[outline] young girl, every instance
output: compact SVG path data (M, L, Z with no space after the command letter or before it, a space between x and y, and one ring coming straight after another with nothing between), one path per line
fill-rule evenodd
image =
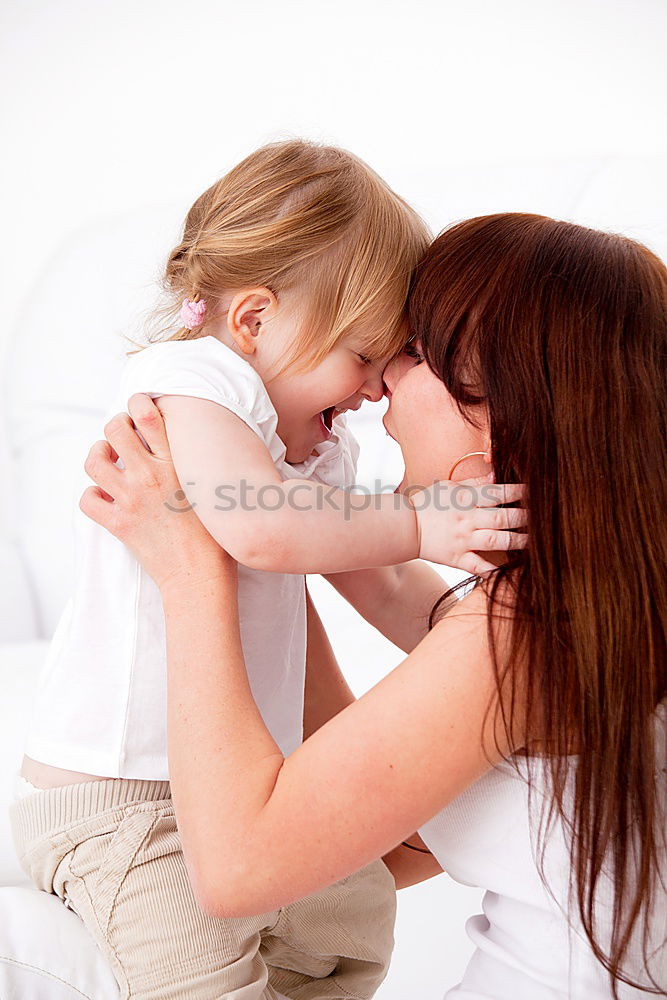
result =
M420 555L470 569L489 567L471 551L521 544L521 538L502 531L494 544L484 528L521 526L525 512L458 509L439 515L438 541L425 549L425 515L394 493L370 498L345 492L353 485L358 448L346 426L344 412L383 395L382 369L405 343L404 305L410 277L428 242L424 223L366 165L344 151L295 141L268 146L250 156L196 200L186 219L182 241L170 254L165 281L183 323L176 334L133 354L110 413L123 409L134 392L147 392L159 401L183 491L173 497L174 514L193 507L212 536L238 560L243 645L254 699L282 753L289 755L303 739L307 628L306 572L336 573L336 584L374 624L406 650L414 647L426 631L428 611L441 589L440 578L416 559ZM13 825L22 862L39 888L59 895L85 922L114 967L123 997L146 998L371 997L386 974L393 941L394 881L381 861L292 906L255 917L229 919L208 917L197 908L182 855L168 783L165 628L160 591L121 543L79 513L77 520L77 585L55 634L35 705ZM411 611L399 631L394 623Z

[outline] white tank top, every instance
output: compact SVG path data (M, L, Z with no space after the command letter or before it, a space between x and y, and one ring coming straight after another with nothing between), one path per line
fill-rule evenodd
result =
M521 773L517 774L511 762L505 761L487 773L420 829L420 834L444 870L459 883L486 889L482 903L483 913L469 917L465 930L476 947L461 983L446 992L447 1000L607 1000L612 996L607 972L594 956L573 903L569 922L566 915L570 864L569 850L560 820L556 820L547 838L544 869L554 900L539 877L536 846L540 809L549 788L548 762L540 758L534 772L537 785L528 807L527 760L514 756ZM667 895L661 890L653 945L662 944L650 969L661 986L667 984L667 947L663 944L667 927ZM596 912L602 934L611 925L610 880L606 878L597 898ZM637 946L623 967L643 983L641 952ZM619 996L625 1000L645 1000L650 995L619 983ZM577 757L567 758L573 778ZM661 709L662 725L667 714Z
M108 777L168 780L166 724L166 640L160 591L124 545L78 510L79 496L90 483L83 471L74 496L75 590L57 627L40 677L25 753L33 759L56 767ZM185 395L212 400L237 414L264 442L282 478L311 478L330 486L345 487L354 483L359 448L342 415L334 419L334 433L305 462L295 466L285 463L285 446L276 433L277 415L260 377L248 363L210 335L196 340L157 342L130 358L124 369L120 389L106 419L125 408L133 393ZM272 735L286 756L302 741L306 637L305 585L303 575L265 572L240 566L238 587L241 636L253 696Z

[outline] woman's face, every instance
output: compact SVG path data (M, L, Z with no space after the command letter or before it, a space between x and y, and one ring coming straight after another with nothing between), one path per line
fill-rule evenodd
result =
M421 355L419 341L410 342L401 354L386 366L384 373L385 391L390 403L383 419L386 430L399 443L405 465L405 474L398 488L402 492L412 486L426 487L439 480L447 479L451 468L462 456L470 452L488 451L489 441L486 420L481 431L476 429L463 419L455 402L443 384L430 369ZM452 478L456 481L489 474L490 468L481 455L464 460L457 468Z

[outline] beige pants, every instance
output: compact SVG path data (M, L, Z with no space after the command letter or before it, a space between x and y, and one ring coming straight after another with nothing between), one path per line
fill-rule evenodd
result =
M334 885L286 907L252 918L220 919L207 916L199 909L189 884L168 783L111 778L41 791L15 802L11 810L12 827L21 864L39 889L57 895L80 916L108 959L119 983L122 998L137 1000L276 1000L282 994L294 1000L364 1000L373 996L386 975L393 945L395 894L393 877L380 860Z

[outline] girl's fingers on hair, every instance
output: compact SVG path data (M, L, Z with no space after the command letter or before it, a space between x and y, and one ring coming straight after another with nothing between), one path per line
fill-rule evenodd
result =
M84 463L84 469L86 473L103 491L111 499L117 497L122 489L123 473L115 464L118 459L117 453L107 440L99 440L93 444Z
M487 530L483 529L474 531L471 536L470 548L476 551L495 551L523 548L527 547L528 535L510 531L498 530Z
M476 508L473 515L472 522L477 529L489 529L504 530L525 527L528 523L528 510L524 508Z
M486 486L481 490L477 506L482 507L489 507L512 502L517 502L522 500L525 492L525 484L490 484Z
M136 393L129 399L128 408L129 413L137 429L146 442L150 451L159 458L170 459L170 450L163 416L151 397L142 393Z

